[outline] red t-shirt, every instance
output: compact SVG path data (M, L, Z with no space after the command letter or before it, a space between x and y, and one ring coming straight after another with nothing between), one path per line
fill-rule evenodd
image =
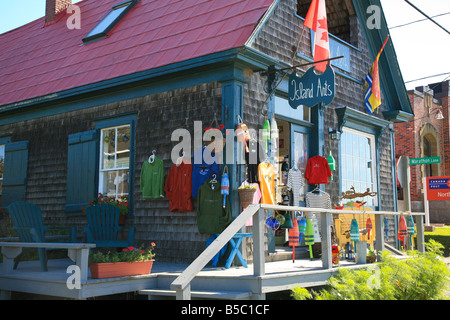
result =
M315 184L328 184L329 182L328 178L332 177L331 171L329 165L325 157L319 156L314 156L309 159L307 165L305 175L304 175L310 185Z

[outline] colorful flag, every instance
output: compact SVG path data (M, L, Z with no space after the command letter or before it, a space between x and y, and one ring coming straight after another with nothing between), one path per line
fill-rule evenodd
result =
M388 40L389 34L385 40L385 41L374 62L366 78L365 83L365 107L368 113L371 114L380 106L381 102L381 94L379 72L379 67L378 65L380 56Z
M325 60L330 58L329 39L328 32L326 10L326 5L325 0L312 0L312 2L305 19L304 25L315 32L314 51L314 61L318 61ZM315 65L316 69L322 72L325 72L328 62L322 62Z

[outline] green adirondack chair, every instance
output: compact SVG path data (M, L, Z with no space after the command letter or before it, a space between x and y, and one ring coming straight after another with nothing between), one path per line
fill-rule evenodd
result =
M118 225L120 212L119 208L109 204L101 204L86 208L86 213L88 221L88 225L85 229L88 243L95 243L97 247L126 247L133 246L134 240L135 227L122 227ZM119 240L119 232L122 230L128 230L128 237L124 240Z
M69 242L76 243L76 231L75 227L50 227L44 226L41 211L39 207L31 203L25 202L15 202L6 207L13 221L13 230L15 230L21 242L42 243L46 242L46 232L52 230L56 230L60 231L65 230L70 232L70 239L61 242ZM47 271L47 251L56 249L50 249L39 248L38 250L40 261L42 271ZM21 259L22 253L16 260L14 267L16 269ZM33 250L33 248L23 248L24 251L28 250Z

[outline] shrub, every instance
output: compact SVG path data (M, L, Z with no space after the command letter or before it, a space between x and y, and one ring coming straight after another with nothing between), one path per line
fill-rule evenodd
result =
M417 300L446 299L444 293L447 287L450 272L441 257L443 246L431 239L426 245L427 249L425 253L414 251L408 252L408 259L399 259L386 252L382 252L382 262L364 269L353 271L346 269L340 269L337 274L329 279L327 288L318 292L309 292L305 289L297 287L292 290L292 297L297 300L313 299L318 300Z

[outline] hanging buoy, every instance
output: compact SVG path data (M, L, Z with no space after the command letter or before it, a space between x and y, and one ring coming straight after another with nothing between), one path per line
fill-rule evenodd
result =
M414 245L413 241L413 237L415 234L415 227L414 220L412 216L413 215L409 215L407 221L407 229L412 249L413 249Z
M368 238L370 241L370 233L372 229L372 222L370 218L371 217L369 217L366 222L366 228L368 232Z
M328 166L329 164L330 171L334 171L336 168L336 163L334 157L332 155L331 150L330 153L327 158ZM334 175L332 175L331 178L332 181L334 176Z
M408 235L407 225L404 216L400 216L399 221L399 227L397 239L403 242L403 246L406 247L406 238Z
M302 217L299 223L299 243L301 243L302 238L305 235L307 226L305 217Z
M310 255L310 259L313 259L312 245L314 244L314 231L312 223L310 219L308 217L306 220L305 243L305 244L309 246Z
M268 152L268 142L270 139L270 125L268 120L266 120L264 124L262 129L262 133L263 141L265 141L266 152Z
M356 254L356 242L360 241L359 240L359 227L356 219L354 217L351 222L350 237L352 239L350 240L354 242L354 246L355 252Z
M289 246L292 246L293 248L293 255L292 257L294 263L295 261L295 247L298 246L299 246L299 231L297 219L294 219L293 224L293 228L289 229Z
M384 219L384 229L386 241L389 241L389 232L390 228L389 223L386 217Z
M227 167L225 167L224 172L222 176L221 183L221 193L223 196L223 208L225 208L226 204L226 196L229 195L229 180L228 173L227 175L228 170ZM225 172L225 168L226 170L227 172Z
M274 117L272 117L270 125L270 139L278 139L279 137L279 133L277 123Z

